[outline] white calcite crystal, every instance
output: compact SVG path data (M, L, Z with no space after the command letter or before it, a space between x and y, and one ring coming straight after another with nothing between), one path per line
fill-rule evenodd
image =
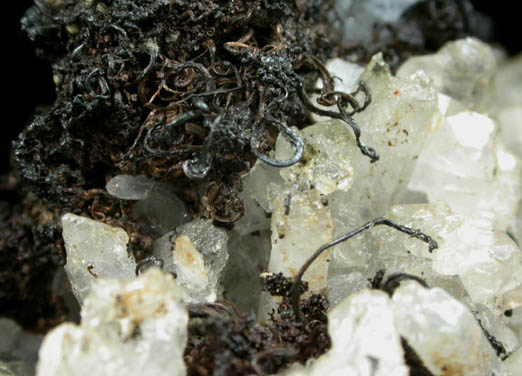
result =
M416 228L420 227L438 242L439 248L430 253L423 242L408 237L393 230L382 227L374 231L380 242L379 254L386 268L393 257L403 257L404 269L399 264L397 269L391 271L411 273L427 280L428 284L444 288L458 298L468 294L473 302L483 304L495 312L500 313L521 303L520 300L506 303L501 297L521 287L522 281L522 253L505 232L494 230L490 222L457 214L443 204L420 204L414 205L394 206L386 216L392 220ZM416 258L427 260L427 264L421 274L408 268ZM458 276L463 286L453 279L446 278L450 276Z
M321 195L328 195L338 190L347 192L353 183L354 171L351 161L356 153L360 153L356 146L353 135L343 122L339 120L331 120L318 123L305 128L300 133L305 145L303 155L300 161L292 166L281 170L280 175L286 182L295 186L302 191L306 191L314 187ZM278 137L276 147L276 159L284 160L290 158L294 152L290 144L282 137Z
M134 277L136 265L134 258L128 253L127 248L129 237L123 229L111 226L83 217L69 213L62 216L63 235L67 256L67 262L65 266L65 270L70 281L73 293L81 304L89 292L100 278L129 279Z
M414 282L409 282L402 285L395 291L392 299L395 318L395 325L399 333L415 351L428 369L435 375L455 375L478 376L490 375L493 369L499 368L499 360L478 323L472 314L464 305L453 298L443 290L438 288L427 289Z
M332 240L332 233L333 227L329 211L322 203L318 191L314 189L306 192L301 192L293 190L286 191L274 198L271 225L272 233L271 237L272 247L268 271L276 273L280 272L289 277L295 277L300 268L319 247ZM303 280L308 282L311 291L319 291L326 286L326 272L328 263L329 251L326 251L313 263L304 275Z
M211 302L215 301L219 293L220 280L222 272L228 260L227 244L228 240L227 234L224 230L217 228L212 224L212 220L197 219L175 229L156 241L154 245L154 254L164 261L163 270L176 274L177 282L187 293L186 300L190 302Z
M183 353L187 338L188 315L181 301L183 294L171 276L151 267L137 279L127 281L105 280L95 286L82 307L82 321L80 326L69 323L63 324L52 330L45 338L39 353L37 376L86 376L91 375L108 376L185 375L185 365L183 359Z
M108 182L106 186L106 189L109 194L120 199L129 200L142 200L147 198L155 183L154 181L142 175L135 176L129 175L117 175Z
M439 92L445 94L461 102L472 110L487 111L491 107L496 69L496 62L493 49L485 43L473 38L467 38L448 43L435 54L413 57L407 60L398 71L398 75L407 77L421 69L430 79L431 85Z
M368 108L353 117L362 130L361 142L374 148L380 156L380 161L371 164L368 157L359 152L351 154L348 150L351 165L354 169L353 183L348 192L337 191L331 195L337 195L335 205L330 205L337 232L345 232L352 227L354 218L359 220L359 225L378 216L382 216L393 200L405 187L414 164L430 130L437 126L440 119L435 92L429 87L427 78L421 74L414 75L408 78L400 78L392 76L380 53L374 57L360 78L366 82L372 94L372 102ZM335 162L338 164L347 162Z
M317 360L307 369L298 368L288 374L294 376L301 375L312 376L339 375L376 376L404 376L409 375L409 370L404 361L404 355L399 334L396 328L392 302L386 294L380 291L365 290L346 299L328 313L328 329L332 343L331 349Z
M516 212L521 195L521 168L520 161L504 147L497 134L497 125L492 119L484 115L467 110L462 110L448 97L439 95L439 106L444 118L442 124L430 134L426 147L420 153L408 186L410 190L425 192L430 202L444 201L454 210L472 216L488 219L499 229L507 229Z

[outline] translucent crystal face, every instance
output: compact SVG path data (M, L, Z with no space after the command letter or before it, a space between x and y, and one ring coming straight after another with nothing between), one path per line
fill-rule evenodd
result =
M165 372L180 376L185 374L185 365L183 359L183 351L187 336L188 315L181 301L183 293L176 285L171 275L163 273L155 269L150 269L136 279L123 282L107 279L95 286L82 307L82 322L80 326L69 323L59 326L47 335L40 350L40 360L36 371L39 376L55 375L157 375Z

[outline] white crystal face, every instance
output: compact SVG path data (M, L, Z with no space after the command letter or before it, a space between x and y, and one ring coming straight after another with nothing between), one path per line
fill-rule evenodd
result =
M198 219L181 226L156 241L154 245L154 254L165 262L163 269L176 274L178 284L184 288L187 293L186 302L214 302L219 294L219 284L222 272L228 260L228 254L227 247L228 237L225 231L217 228L213 225L211 220Z
M183 352L187 337L188 314L181 302L184 293L176 285L171 275L163 273L156 269L149 269L138 278L130 281L105 280L95 286L82 308L82 322L80 326L69 323L62 324L50 332L45 338L40 351L37 372L38 376L62 376L76 375L127 376L172 374L181 376L185 374L185 365L183 359Z
M62 217L63 235L67 256L67 262L65 266L65 270L70 281L73 293L81 304L93 286L97 284L99 279L109 278L122 279L134 278L136 265L134 258L127 253L127 244L129 240L127 233L121 228L114 227L83 217L68 213Z
M289 184L296 186L301 191L310 190L313 186L321 195L327 195L339 190L347 193L353 182L354 170L350 162L354 155L359 152L356 146L354 138L343 122L336 119L315 124L304 129L300 134L305 144L303 156L297 164L280 170L281 177ZM276 159L287 159L294 153L290 144L282 137L278 137L276 145Z
M398 331L416 351L427 368L435 375L448 375L452 374L480 376L490 374L493 368L498 368L500 362L483 333L477 321L466 307L441 289L437 288L426 289L415 282L402 284L395 292L392 299L396 326Z
M332 345L331 349L317 360L307 369L298 369L288 373L293 376L302 375L312 376L329 375L390 376L404 376L409 375L409 371L404 362L404 356L399 334L395 326L393 308L392 303L386 294L380 291L365 290L346 299L328 313L328 330L331 337Z
M448 111L440 127L430 133L426 146L420 153L408 186L409 190L425 192L430 202L444 201L454 210L466 215L489 219L499 231L507 229L516 212L521 193L521 166L519 160L505 148L497 133L497 126L493 120L485 115L465 110L457 112ZM448 99L440 96L443 106L442 110L446 108Z
M432 85L436 90L461 102L471 109L481 111L488 111L491 107L496 69L496 60L492 48L476 39L472 38L467 38L448 43L435 54L413 57L407 60L398 71L398 75L406 77L421 69L429 77Z

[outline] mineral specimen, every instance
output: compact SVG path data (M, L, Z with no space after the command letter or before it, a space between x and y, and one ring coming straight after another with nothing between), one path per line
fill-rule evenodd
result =
M123 229L111 226L83 217L69 213L62 216L63 234L67 255L67 261L65 269L71 283L73 293L81 304L89 292L97 282L99 278L131 279L135 276L136 263L131 255L127 251L128 235Z
M187 337L187 329L188 315L181 302L184 293L175 283L171 275L163 273L156 269L149 269L137 279L126 281L105 280L95 286L85 300L82 310L82 321L80 326L69 323L61 324L47 335L40 350L37 371L38 376L103 375L107 376L158 375L166 374L175 375L185 375L185 365L183 361L183 352Z
M488 219L500 230L506 230L515 214L521 195L521 165L518 159L506 149L497 134L498 128L495 122L485 115L459 108L458 104L454 104L452 99L439 94L439 106L444 119L441 125L430 134L425 148L419 154L411 179L407 185L410 190L425 192L430 202L444 201L454 210L467 215Z
M398 333L406 339L409 345L413 347L428 369L435 375L457 375L478 376L489 375L493 369L499 369L500 362L483 333L481 327L467 308L444 291L438 288L426 289L415 282L410 282L399 287L395 292L392 299L395 323Z
M108 182L106 186L106 189L109 194L118 198L126 200L142 200L148 197L151 190L156 185L154 181L142 175L135 176L129 175L117 175Z
M408 368L404 362L404 355L399 334L396 328L392 302L384 292L366 290L350 296L328 313L328 328L332 343L332 348L307 369L298 368L288 374L293 376L302 375L316 376L328 374L337 375L382 376L404 376L409 375Z
M430 79L431 85L439 92L447 95L459 101L472 110L484 112L489 110L492 102L496 64L495 56L492 48L476 39L472 38L467 38L448 43L435 54L413 57L406 61L398 71L398 75L407 77L419 70L423 71Z
M228 259L227 243L228 237L225 231L212 225L212 220L198 219L183 225L168 233L156 241L154 245L154 254L164 261L164 270L175 274L177 283L184 288L187 294L185 298L187 302L214 302L220 293L219 291L221 275Z

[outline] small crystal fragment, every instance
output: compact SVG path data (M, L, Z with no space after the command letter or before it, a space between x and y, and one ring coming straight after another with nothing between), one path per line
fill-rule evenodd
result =
M86 376L90 375L111 376L153 376L165 374L183 376L185 372L183 353L187 337L188 314L181 302L183 293L176 285L171 275L163 273L156 269L149 269L138 278L130 281L105 280L95 286L82 307L82 321L80 326L69 323L63 324L54 329L46 336L40 349L36 376Z
M218 295L220 278L228 259L227 245L228 237L225 231L217 228L212 224L212 220L197 219L175 229L156 241L154 245L154 254L164 260L164 270L173 273L177 276L177 283L184 288L187 294L187 302L214 302Z
M466 307L441 289L437 288L426 289L415 282L409 282L401 285L393 294L393 309L395 316L395 325L399 333L417 353L427 368L435 375L452 375L481 376L491 374L492 370L499 368L499 361L494 351L484 335L477 321Z
M133 207L133 211L136 215L144 227L146 231L158 236L162 236L173 228L181 225L189 220L189 215L183 203L171 189L168 185L156 184L145 199L136 202Z
M355 139L342 121L338 120L331 120L318 123L303 129L300 133L305 145L303 156L299 162L290 167L281 169L280 173L282 178L288 183L293 184L301 191L309 190L313 187L318 190L320 194L327 195L338 190L347 192L353 183L354 171L351 161L356 153L360 153L356 146ZM294 153L290 144L280 135L277 140L276 147L276 159L287 159Z
M83 217L69 213L62 216L63 234L67 255L67 262L65 266L65 270L71 283L72 290L80 305L99 278L129 279L134 277L136 264L134 258L127 253L128 235L123 229L111 226Z
M492 102L496 65L494 53L491 47L475 38L467 38L450 42L440 49L436 54L412 57L405 62L398 71L398 76L407 77L421 69L430 79L431 84L436 90L461 102L470 109L485 112L489 110Z
M108 182L106 186L106 189L109 194L120 199L129 200L142 200L147 198L155 183L154 181L142 175L135 176L129 175L117 175Z

